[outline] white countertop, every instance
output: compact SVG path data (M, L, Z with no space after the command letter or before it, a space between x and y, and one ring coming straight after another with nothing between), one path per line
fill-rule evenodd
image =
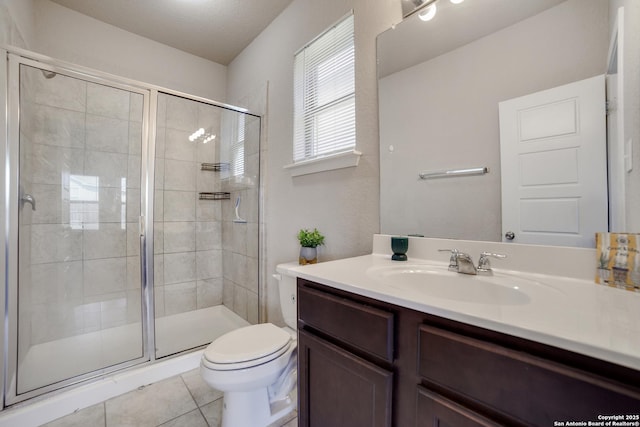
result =
M389 254L372 254L357 257L297 267L292 270L296 276L332 287L426 313L558 347L635 369L640 371L640 293L598 285L587 279L526 273L527 280L539 281L540 289L547 287L546 291L529 293L530 301L523 304L505 305L480 303L438 298L410 290L390 286L368 274L367 270L389 266L398 266L403 262L391 261ZM410 266L439 263L445 268L449 263L411 257L405 264ZM495 277L522 277L519 272L497 268L497 260L494 266Z

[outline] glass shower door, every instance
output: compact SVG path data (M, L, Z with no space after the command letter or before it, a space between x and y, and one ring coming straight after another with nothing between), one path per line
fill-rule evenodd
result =
M70 72L55 72L40 68L36 63L25 61L19 64L19 174L18 205L17 357L15 369L16 395L34 395L144 358L140 236L142 140L144 95L129 88L81 78Z

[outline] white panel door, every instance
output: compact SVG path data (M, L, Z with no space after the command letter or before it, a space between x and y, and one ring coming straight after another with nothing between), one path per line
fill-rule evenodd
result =
M503 242L589 247L595 247L595 232L608 230L606 135L605 76L598 76L499 103L502 195L502 224Z

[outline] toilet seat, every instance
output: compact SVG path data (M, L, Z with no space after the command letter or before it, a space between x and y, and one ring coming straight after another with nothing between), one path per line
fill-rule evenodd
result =
M210 344L204 351L202 362L208 369L219 370L236 370L255 366L266 363L284 354L290 348L292 337L288 332L270 323L265 323L244 327L230 332L220 337Z

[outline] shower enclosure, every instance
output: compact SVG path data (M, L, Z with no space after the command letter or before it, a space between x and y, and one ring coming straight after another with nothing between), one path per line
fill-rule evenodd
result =
M6 283L4 398L8 405L105 374L201 347L229 330L258 321L259 245L259 165L260 117L234 107L81 68L17 50L6 54L8 92L5 213Z

